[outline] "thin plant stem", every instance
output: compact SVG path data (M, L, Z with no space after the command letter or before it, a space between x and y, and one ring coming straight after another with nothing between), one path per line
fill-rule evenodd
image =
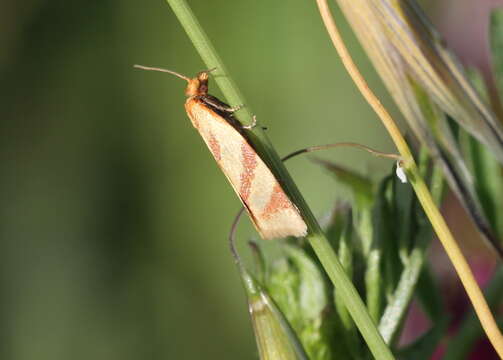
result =
M297 206L308 228L308 233L306 237L344 302L372 353L376 359L394 359L393 355L379 333L355 287L347 276L334 251L329 243L316 219L280 159L261 126L255 126L250 132L249 140L257 152L282 184L284 190L290 198ZM167 0L205 64L207 68L216 68L213 74L217 83L228 102L233 106L245 104L248 106L239 111L239 117L249 124L252 124L252 114L248 105L230 76L226 68L205 32L185 0Z
M315 152L316 151L330 149L340 147L351 147L361 149L366 151L377 157L380 157L394 159L401 162L401 156L397 154L391 153L387 153L375 150L367 146L358 143L348 142L340 142L338 143L330 144L314 146L304 148L291 153L283 158L282 160L285 161L293 157L303 153Z
M406 142L394 120L369 87L350 55L341 37L326 0L317 0L320 13L328 33L347 71L365 99L377 114L390 135L403 159L405 168L409 176L409 180L423 208L454 267L467 293L484 330L499 356L503 359L503 338L496 322L487 303L463 254L435 203L429 190L419 173L411 152Z

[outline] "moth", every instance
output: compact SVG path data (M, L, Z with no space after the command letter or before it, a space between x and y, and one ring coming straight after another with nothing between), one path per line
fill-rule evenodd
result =
M296 206L287 195L276 177L264 161L257 153L249 139L248 132L252 126L244 126L234 114L240 107L233 108L208 93L208 83L210 70L199 72L196 77L191 78L169 70L135 65L136 68L158 71L169 73L187 81L185 109L193 125L203 139L214 158L243 204L249 215L252 222L262 238L267 239L282 238L288 236L303 237L307 232L307 227Z

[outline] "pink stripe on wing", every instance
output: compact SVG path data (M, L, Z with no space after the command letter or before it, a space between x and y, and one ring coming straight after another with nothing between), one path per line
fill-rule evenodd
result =
M210 150L214 156L217 161L220 161L221 159L221 152L220 145L218 141L213 133L210 133L209 142L209 146Z
M282 189L278 183L276 183L268 203L267 204L262 213L262 217L266 219L270 219L274 214L281 210L290 208L293 206L291 202Z
M250 194L251 190L252 182L255 176L255 170L257 166L257 155L255 152L247 142L243 142L242 147L241 145L243 171L240 177L240 188L239 193L244 202L247 200Z

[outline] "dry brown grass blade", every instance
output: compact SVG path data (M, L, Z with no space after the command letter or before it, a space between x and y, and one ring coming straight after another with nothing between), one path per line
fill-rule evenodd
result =
M473 180L468 171L461 153L448 125L445 113L450 116L475 137L488 146L499 160L503 161L502 131L499 122L491 111L479 97L464 75L463 70L446 48L415 2L411 0L402 1L394 0L336 0L340 6L381 77L414 133L428 149L441 165L447 181L470 216L484 239L503 257L503 250L499 241L494 234L485 215L475 190Z

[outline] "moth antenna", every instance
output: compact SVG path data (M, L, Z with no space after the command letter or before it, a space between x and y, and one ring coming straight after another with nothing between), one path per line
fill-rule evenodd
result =
M217 68L217 67L213 67L213 68L206 70L202 71L208 73L215 71Z
M151 67L140 65L135 64L133 67L139 69L153 71L163 72L171 74L176 76L189 82L191 79L188 77L173 71L169 70L163 68ZM213 68L211 71L214 70Z

